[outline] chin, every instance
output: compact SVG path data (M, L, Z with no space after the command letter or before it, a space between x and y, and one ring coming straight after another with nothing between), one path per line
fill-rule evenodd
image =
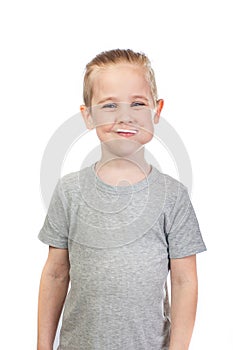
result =
M140 150L144 145L141 144L137 142L130 140L115 140L113 141L115 142L111 141L106 144L105 142L106 151L107 150L112 154L116 155L118 157L129 157L131 156Z

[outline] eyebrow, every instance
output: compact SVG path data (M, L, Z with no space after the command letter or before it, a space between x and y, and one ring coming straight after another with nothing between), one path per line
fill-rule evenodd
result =
M149 102L149 99L143 95L134 95L130 96L133 98L137 98L142 99L148 102Z
M106 102L107 101L112 101L117 102L118 100L117 98L113 96L108 96L110 97L106 97L96 103L98 104L102 104ZM150 100L146 97L145 96L136 94L137 95L133 95L129 97L136 99L134 98L138 99L136 98L142 99L148 102L150 102Z
M97 102L97 104L101 104L107 101L117 101L117 98L116 97L108 96L110 97L106 97L101 100Z

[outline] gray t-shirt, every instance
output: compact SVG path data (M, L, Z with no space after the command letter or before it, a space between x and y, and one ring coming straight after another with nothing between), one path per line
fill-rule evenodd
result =
M206 250L200 231L197 219L186 188L183 184L169 176L160 172L153 166L148 176L136 184L120 186L112 186L103 182L96 174L94 164L81 170L65 175L58 182L53 194L44 224L39 234L39 239L46 244L59 248L69 249L70 269L70 289L66 298L60 336L59 350L168 350L170 333L170 322L167 289L167 280L170 258L180 258L202 252Z

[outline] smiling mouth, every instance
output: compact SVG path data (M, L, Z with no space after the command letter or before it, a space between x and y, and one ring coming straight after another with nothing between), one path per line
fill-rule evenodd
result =
M117 134L124 136L130 136L135 135L138 131L139 130L124 129L118 129L116 130Z

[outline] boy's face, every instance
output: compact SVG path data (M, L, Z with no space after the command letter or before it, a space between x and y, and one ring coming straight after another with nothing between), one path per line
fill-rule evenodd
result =
M125 64L121 63L106 67L92 73L93 94L91 110L85 107L81 108L82 114L86 124L89 129L96 128L97 135L101 142L114 154L118 156L126 156L134 152L152 139L154 131L154 123L158 123L163 103L161 99L156 107L154 104L150 84L146 78L144 68L133 64Z

